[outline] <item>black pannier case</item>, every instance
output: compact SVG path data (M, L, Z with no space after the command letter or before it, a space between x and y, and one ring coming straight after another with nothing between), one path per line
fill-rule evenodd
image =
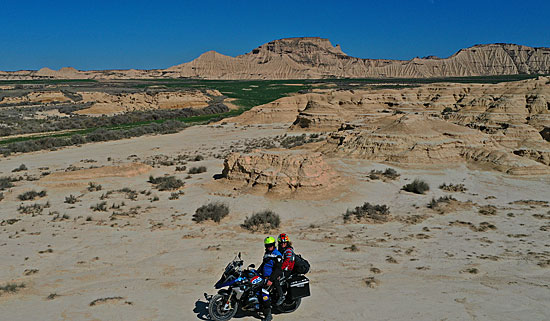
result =
M298 276L294 276L290 279L289 292L292 299L302 298L305 297L310 296L309 279L306 277L302 275L296 275Z

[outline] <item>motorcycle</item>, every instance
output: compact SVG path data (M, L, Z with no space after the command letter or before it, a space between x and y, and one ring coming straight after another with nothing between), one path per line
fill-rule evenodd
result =
M301 305L301 299L310 295L309 285L309 281L304 275L292 275L287 278L282 278L280 281L285 297L284 302L278 306L274 305L278 298L277 291L267 287L267 280L263 278L255 268L254 264L250 264L247 268L243 270L243 262L240 252L226 267L219 281L215 284L215 288L219 290L216 295L203 294L209 303L208 308L210 319L214 321L227 321L234 317L239 307L244 311L261 312L261 304L260 300L266 301L270 301L274 310L281 313L289 313L294 311Z

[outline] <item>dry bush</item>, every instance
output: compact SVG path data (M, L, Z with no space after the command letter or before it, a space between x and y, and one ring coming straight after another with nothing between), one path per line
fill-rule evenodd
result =
M371 171L368 177L371 179L376 180L383 178L385 178L389 180L393 180L397 179L400 175L395 170L391 168L387 168L385 171L375 170L371 170Z
M91 192L96 191L100 191L102 189L102 185L98 184L97 184L94 182L89 182L87 190Z
M107 210L107 202L105 201L103 201L101 202L91 206L90 208L94 211L101 211L106 212Z
M418 194L423 194L430 189L428 184L425 182L419 179L415 179L412 183L407 184L402 187L402 190Z
M189 169L188 174L195 174L202 173L207 171L207 168L205 166L201 166L199 167L193 167Z
M13 169L12 172L18 172L28 170L28 169L25 164L21 164L18 168Z
M463 192L467 191L467 188L465 188L464 184L451 184L453 183L448 184L444 183L439 186L440 189L451 192Z
M0 191L13 187L15 185L11 182L15 181L10 177L0 177Z
M16 283L7 283L6 285L2 286L0 286L0 293L15 293L20 290L18 289L25 288L26 285L23 283L18 284Z
M391 219L389 207L386 205L373 205L367 202L366 201L363 205L355 207L353 210L349 209L343 215L344 221L347 222L353 219L357 220L355 221L367 220L375 222L386 222Z
M227 205L222 203L217 202L213 202L202 206L198 208L193 216L192 220L198 223L208 220L212 220L215 222L219 223L221 220L223 218L229 214L229 209Z
M489 216L496 215L497 211L495 206L491 205L486 205L479 208L479 214Z
M45 190L38 192L37 192L34 190L31 191L28 191L19 195L18 194L18 199L22 201L33 200L36 198L46 197L47 193Z
M159 177L156 178L152 176L149 177L149 182L154 185L157 189L161 191L178 189L184 186L185 183L181 180L173 176L169 176Z
M45 204L41 204L37 203L31 205L27 205L25 206L21 204L18 208L18 211L22 214L31 214L32 216L39 215L40 215L45 208L49 208L51 203L47 202Z
M437 208L440 204L441 203L449 203L452 201L456 201L456 199L454 197L450 196L444 196L437 199L437 201L434 197L428 204L427 207L433 209Z
M69 196L65 197L65 201L64 202L68 204L76 204L74 203L78 202L78 197L75 196L71 194Z
M252 231L262 231L267 232L273 229L277 229L280 225L280 219L279 215L270 210L265 210L260 212L255 213L251 216L246 218L241 226L246 229Z

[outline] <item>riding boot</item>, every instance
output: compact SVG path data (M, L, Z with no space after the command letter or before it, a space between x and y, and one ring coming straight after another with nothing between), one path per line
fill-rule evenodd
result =
M265 308L263 311L264 316L262 320L263 321L271 321L273 319L272 316L271 312L271 308Z
M284 302L285 298L282 288L279 282L277 282L275 287L278 293L278 300L275 304L278 306L282 304Z

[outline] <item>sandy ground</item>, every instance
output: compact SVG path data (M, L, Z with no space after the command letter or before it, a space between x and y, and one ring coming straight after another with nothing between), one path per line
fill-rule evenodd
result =
M21 180L4 193L0 206L0 285L23 282L26 287L15 293L0 292L0 320L205 320L207 313L203 292L214 293L213 287L226 264L240 251L247 262L258 264L262 255L264 234L252 234L239 226L247 215L269 208L282 216L281 231L289 233L298 253L302 253L313 265L310 273L312 296L303 300L301 308L291 314L274 316L277 320L550 320L550 209L547 203L510 203L519 200L549 201L550 176L519 178L459 165L418 169L393 166L401 175L397 181L385 182L366 178L371 169L385 169L388 165L359 160L339 159L328 160L350 180L348 191L315 201L257 195L238 194L230 188L210 189L214 174L222 173L223 159L213 157L242 139L280 135L286 131L280 126L233 127L229 126L195 126L173 135L151 136L2 158L0 162L1 175L40 177L43 172L52 173L37 180ZM383 224L343 223L343 212L367 201L374 204L388 204L395 220ZM207 166L208 172L187 177L187 172L175 172L175 165L165 166L149 161L158 155L201 154L206 159L185 166ZM227 203L232 211L220 224L192 222L192 215L199 206L215 199ZM169 200L171 192L159 191L147 182L149 175L159 176L164 174L174 175L187 182L179 199ZM473 206L460 207L457 211L441 214L425 206L432 198L451 194L459 201L471 201ZM105 199L107 206L125 204L119 209L97 212L89 208L100 202L101 194L126 187L138 191L136 200L129 200L124 193L114 192ZM432 189L423 196L400 191L402 185L418 177L428 182ZM22 214L17 210L20 205L43 204L51 204L40 215ZM17 196L32 189L47 191L47 196L33 201L18 201ZM444 183L464 183L468 190L463 193L447 193L436 187ZM497 214L489 216L478 214L479 208L485 205L495 205ZM113 211L129 212L136 207L133 215L110 218ZM87 191L89 181L102 185L101 191ZM75 204L63 203L69 193L80 198ZM488 222L496 228L479 231L481 222ZM28 171L12 173L21 163L27 165ZM91 305L92 301L103 298L117 298ZM240 316L241 320L253 320L255 316ZM77 168L109 167L84 171ZM71 166L78 171L64 173ZM418 218L413 222L403 222L407 218ZM346 250L355 244L357 251Z

